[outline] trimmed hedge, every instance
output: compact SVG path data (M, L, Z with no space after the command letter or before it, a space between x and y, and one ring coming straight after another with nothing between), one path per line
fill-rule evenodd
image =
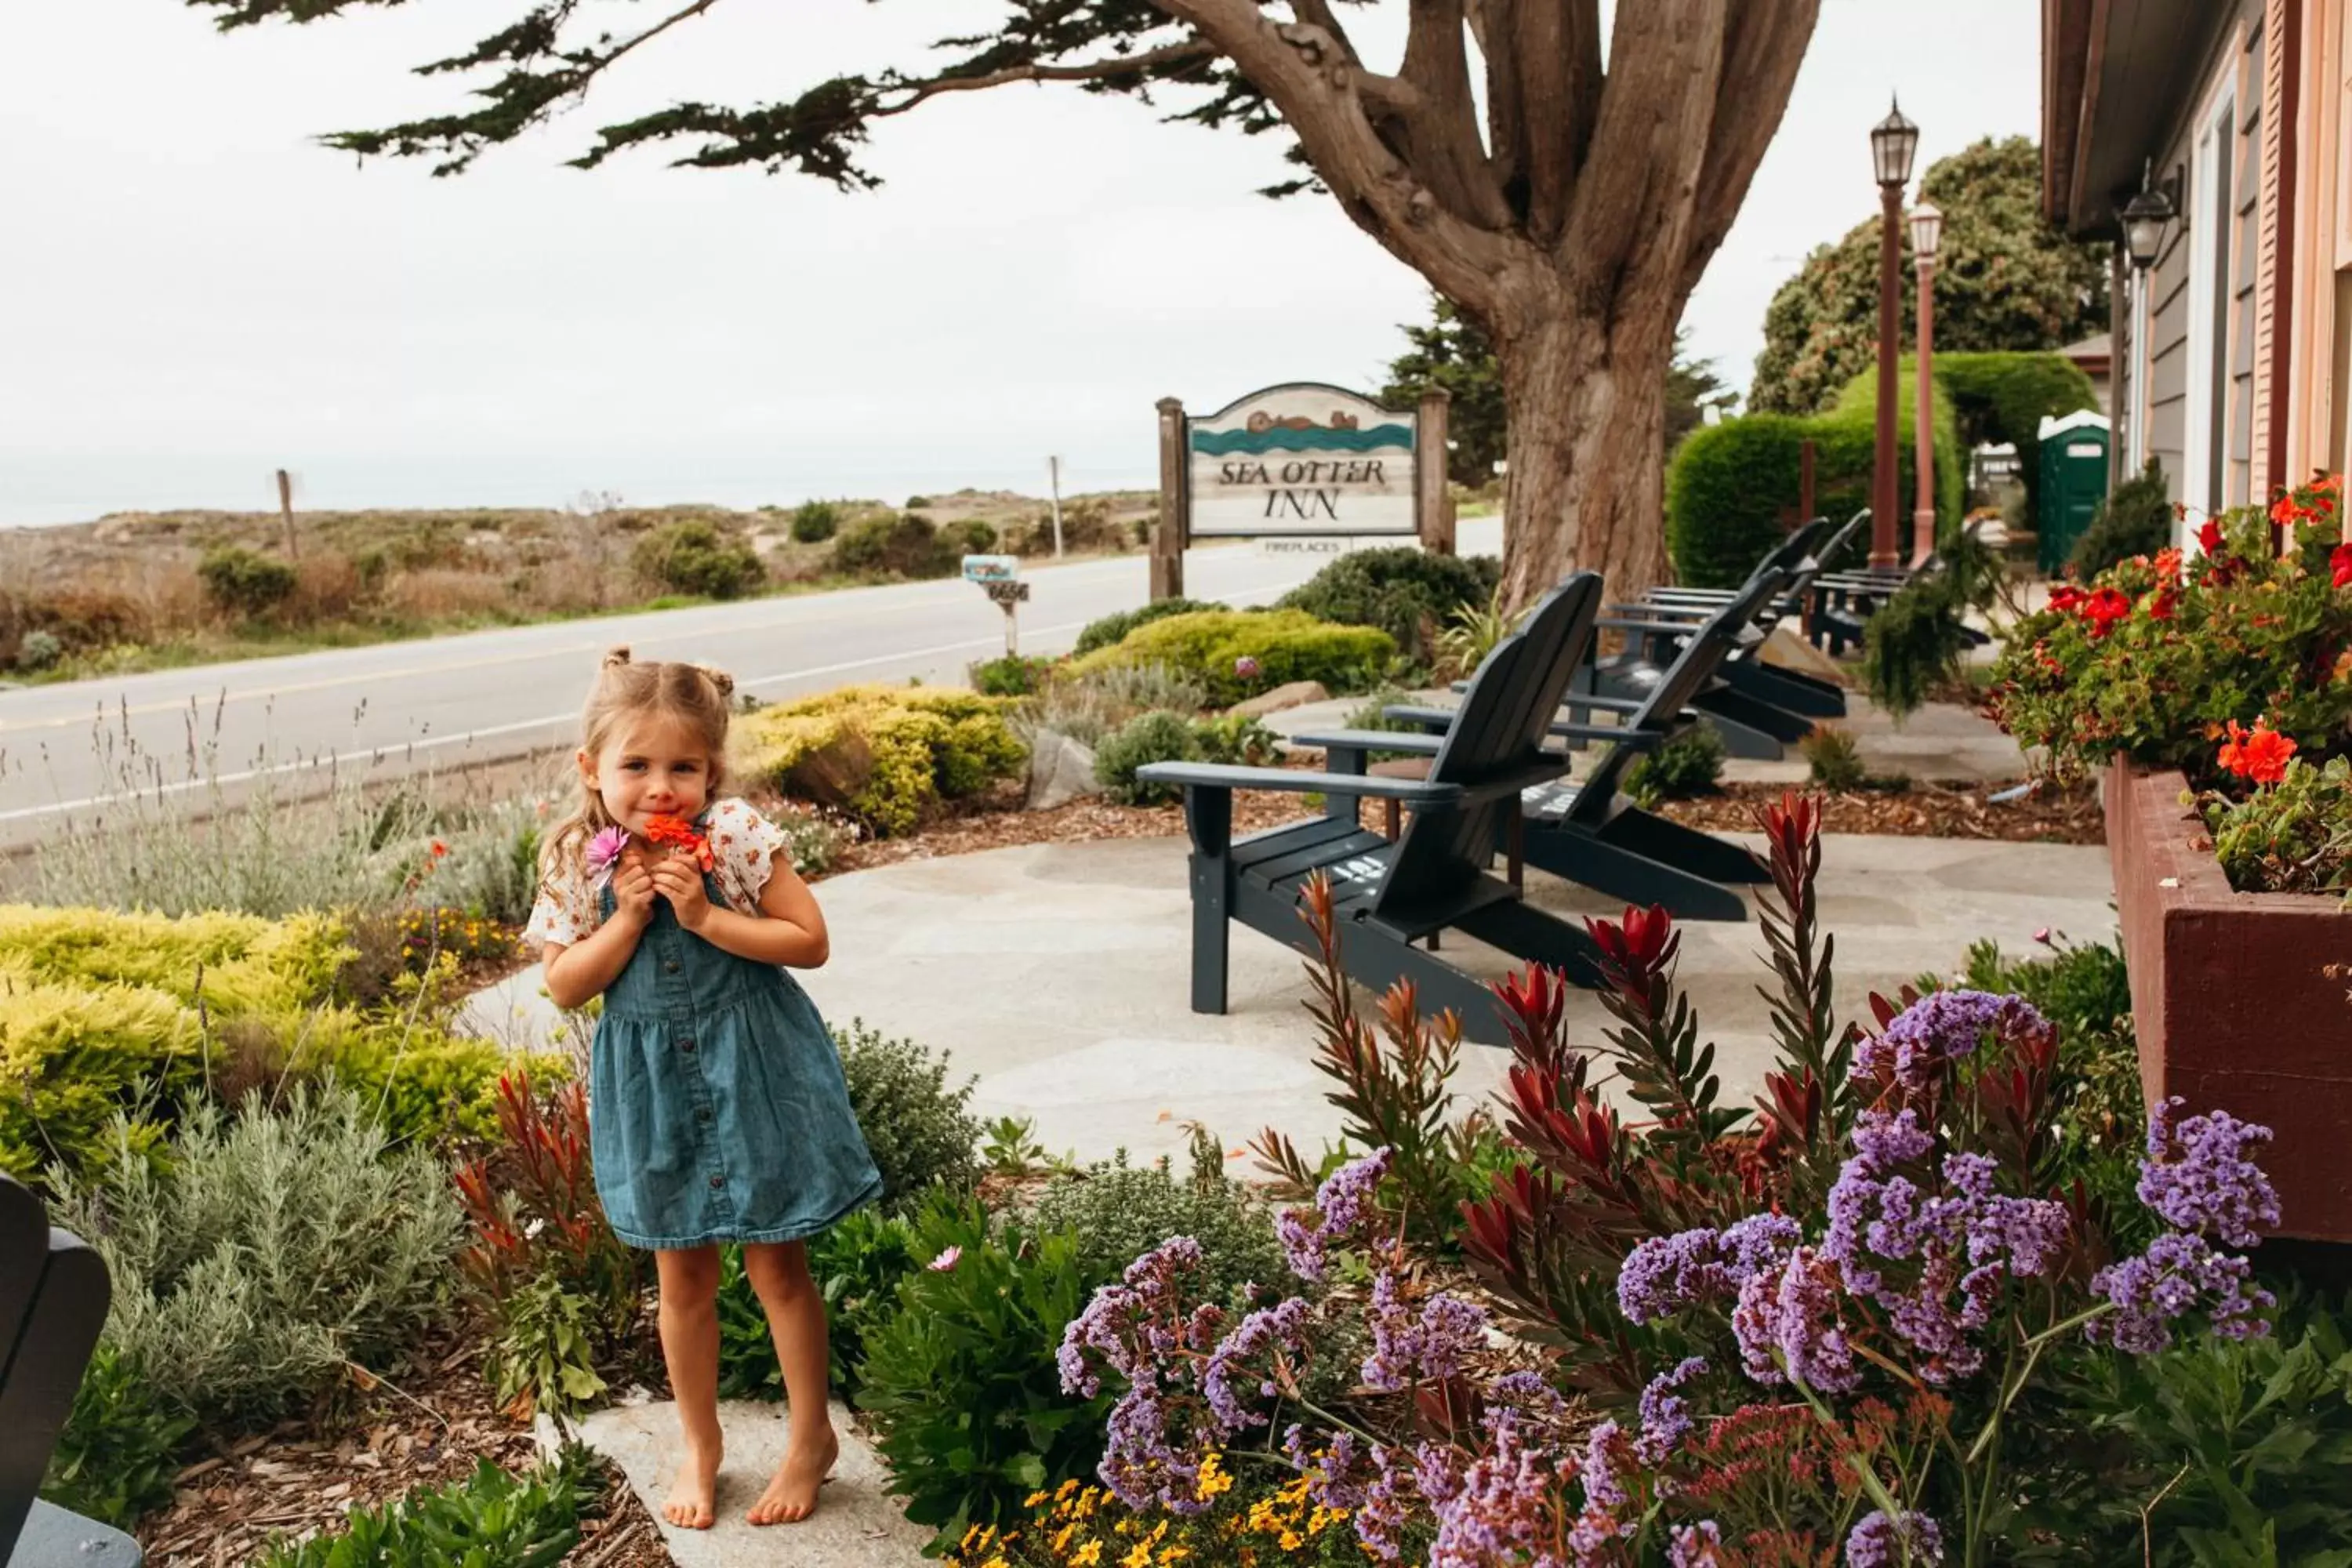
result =
M1281 608L1302 610L1323 621L1377 627L1386 632L1398 647L1424 659L1435 654L1434 637L1458 608L1486 606L1501 576L1497 558L1440 555L1409 544L1357 551L1340 556L1278 602Z
M853 812L883 836L904 833L915 826L924 806L935 798L964 796L1020 770L1027 752L1004 721L1006 701L969 691L912 687L864 686L761 709L736 722L737 759L746 774L767 780L787 794Z
M1816 512L1839 520L1869 504L1875 445L1875 369L1848 382L1829 411L1813 416L1751 415L1697 430L1685 439L1670 462L1666 479L1667 542L1679 580L1695 586L1735 586L1785 534L1780 516L1799 501L1800 446L1808 438L1815 442ZM2095 405L2092 385L2077 366L2051 353L1952 353L1935 356L1937 534L1948 535L1964 513L1967 451L1976 440L2013 440L2023 466L2030 510L2038 490L2038 424L2041 416ZM1916 361L1905 355L1898 369L1898 535L1908 540L1915 480L1912 423Z
M1334 626L1299 609L1250 612L1213 611L1175 616L1137 628L1118 643L1075 661L1068 668L1077 678L1113 666L1159 665L1196 679L1208 689L1213 702L1222 708L1290 681L1316 680L1335 693L1364 689L1380 680L1397 647L1388 633L1368 626Z

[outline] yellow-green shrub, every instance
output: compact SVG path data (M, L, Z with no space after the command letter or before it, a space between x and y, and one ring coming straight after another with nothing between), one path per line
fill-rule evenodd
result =
M511 1053L492 1041L452 1037L425 1029L405 1031L398 1020L362 1017L343 1009L329 1009L303 1021L304 1033L289 1058L290 1076L316 1079L328 1078L354 1091L396 1141L442 1142L451 1138L487 1138L497 1131L496 1086L501 1073L526 1069L534 1080L557 1085L571 1077L568 1062L561 1054Z
M737 764L744 774L762 779L788 793L852 811L885 836L910 830L929 801L972 794L992 779L1013 775L1025 761L1025 749L1005 722L1005 700L953 689L860 686L760 710L737 723Z
M122 985L93 985L32 978L21 971L0 973L0 1170L29 1181L55 1163L79 1173L105 1155L107 1125L119 1111L131 1118L133 1140L143 1146L161 1133L162 1123L142 1108L163 1107L201 1077L200 1031L194 1012L157 989Z
M1114 666L1160 665L1203 681L1221 707L1290 681L1314 680L1337 692L1362 689L1378 681L1395 654L1396 643L1387 633L1370 626L1333 625L1295 609L1259 612L1208 611L1170 616L1137 627L1117 644L1077 659L1069 668L1075 677Z
M179 918L92 909L0 905L0 968L61 984L146 985L193 1005L200 987L205 1006L217 1016L295 1009L327 996L350 953L346 928L333 917L306 913L276 921L237 913L213 912Z

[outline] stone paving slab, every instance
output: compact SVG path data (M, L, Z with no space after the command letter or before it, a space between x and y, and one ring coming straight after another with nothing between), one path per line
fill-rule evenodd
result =
M896 1500L883 1490L888 1476L883 1463L851 1426L847 1410L836 1401L831 1409L841 1440L841 1457L812 1518L794 1523L753 1528L744 1515L783 1456L783 1405L722 1401L720 1414L727 1451L718 1492L718 1522L708 1531L675 1528L661 1521L661 1511L683 1450L675 1407L667 1401L649 1401L596 1411L576 1425L581 1439L617 1465L652 1513L677 1568L736 1568L740 1564L789 1565L793 1568L866 1568L919 1563L931 1531L906 1521ZM554 1447L554 1428L542 1417L539 1433L542 1447Z

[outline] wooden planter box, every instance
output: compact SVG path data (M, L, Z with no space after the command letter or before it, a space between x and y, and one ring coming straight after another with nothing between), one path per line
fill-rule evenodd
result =
M2213 856L2201 823L2180 802L2188 783L2179 772L2139 773L2119 765L2108 769L2101 786L2124 949L2127 956L2142 1084L2148 1100L2179 1095L2190 1114L2218 1108L2275 1130L2264 1163L2281 1195L2284 1236L2352 1242L2352 912L2332 896L2236 893Z

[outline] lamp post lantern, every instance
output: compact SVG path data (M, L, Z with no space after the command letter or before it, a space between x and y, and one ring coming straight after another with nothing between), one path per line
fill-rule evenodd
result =
M1936 548L1934 484L1932 347L1933 284L1943 216L1933 204L1924 202L1913 208L1910 224L1917 281L1915 410L1915 501L1911 563L1916 567Z
M1892 567L1900 560L1896 519L1899 503L1896 446L1896 379L1898 373L1900 227L1903 192L1908 181L1918 138L1918 128L1901 114L1898 103L1870 133L1874 172L1883 196L1879 326L1879 363L1875 466L1874 473L1872 566Z

